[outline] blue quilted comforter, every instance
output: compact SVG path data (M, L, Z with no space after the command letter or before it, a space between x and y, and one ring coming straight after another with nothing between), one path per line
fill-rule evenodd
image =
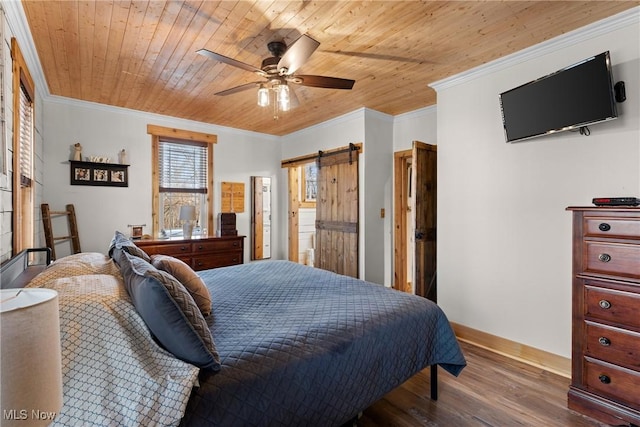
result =
M216 373L202 371L199 386L193 390L182 424L186 426L325 426L341 425L428 365L438 364L453 375L458 375L465 365L465 360L446 317L439 307L426 299L391 290L382 286L285 261L263 261L200 272L211 293L213 304L210 326L223 367Z

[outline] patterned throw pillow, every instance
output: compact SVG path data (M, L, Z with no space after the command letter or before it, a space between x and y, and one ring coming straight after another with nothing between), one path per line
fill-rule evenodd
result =
M111 258L101 253L86 252L71 255L61 258L55 261L28 283L25 287L42 287L51 281L56 279L70 277L86 275L110 275L122 278L118 267Z
M176 357L201 368L208 368L216 371L220 369L220 359L212 336L205 319L189 293L181 283L166 272L160 271L142 259L131 255L123 249L114 248L112 256L120 268L126 288L137 311L159 343Z
M179 281L189 292L203 315L207 316L211 314L211 296L203 280L196 274L194 270L181 260L167 255L151 255L151 262L154 267L169 274Z

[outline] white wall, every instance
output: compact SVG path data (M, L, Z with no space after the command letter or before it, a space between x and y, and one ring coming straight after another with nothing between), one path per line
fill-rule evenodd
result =
M245 212L237 215L238 234L247 236L245 243L245 261L249 261L250 249L250 176L266 176L272 178L274 217L278 216L278 198L279 176L273 172L279 169L280 153L278 139L271 136L144 113L55 97L50 97L45 103L45 124L44 153L46 160L44 175L44 192L43 201L49 203L54 210L60 210L68 203L73 203L76 210L82 251L105 252L115 229L129 234L128 224L146 224L144 233L150 233L152 221L151 190L151 136L147 134L147 125L151 124L213 134L218 135L218 143L214 145L214 215L220 212L220 181L245 182ZM118 151L124 148L129 154L129 187L115 187L73 186L69 183L69 162L72 144L79 142L83 145L83 156L100 155L116 159ZM277 236L280 232L278 222L273 222L272 233ZM272 248L277 258L279 251L278 242L274 240ZM67 248L61 245L58 256L66 254L61 251Z
M424 108L400 115L394 117L393 134L393 152L401 151L411 149L413 141L420 141L428 144L437 145L437 106L430 106Z
M590 205L594 196L640 196L640 112L639 103L640 85L639 12L637 7L632 14L627 13L511 56L481 69L434 84L438 92L438 273L439 301L450 320L479 330L564 356L569 358L571 347L571 216L565 209L569 205ZM605 50L610 50L615 80L626 81L628 100L619 106L620 119L591 126L591 137L567 132L514 144L504 143L498 94Z
M366 244L362 246L365 256L365 275L361 276L366 280L390 286L392 282L392 228L393 150L393 117L371 110L365 110L365 142L364 147L366 163L364 179L365 183L360 192L360 197L364 210L364 225L361 229L366 237ZM384 217L381 212L383 208L385 212Z

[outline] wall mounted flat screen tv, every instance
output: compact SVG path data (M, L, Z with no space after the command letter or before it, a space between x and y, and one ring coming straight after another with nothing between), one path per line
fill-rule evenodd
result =
M561 131L579 128L596 123L616 118L617 115L609 51L587 59L551 74L500 94L500 99L504 129L507 142L513 142Z

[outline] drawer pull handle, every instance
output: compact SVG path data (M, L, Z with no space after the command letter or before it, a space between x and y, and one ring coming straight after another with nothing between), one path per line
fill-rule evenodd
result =
M198 250L202 250L203 248L202 244L201 246L200 244L198 247Z
M600 300L599 302L599 306L603 309L607 309L611 308L611 303L609 301L605 300Z
M599 229L604 232L606 232L610 230L611 228L610 224L606 223L602 223L600 224L599 225Z
M611 380L609 376L602 374L600 376L599 374L599 379L603 384L607 384L611 383Z
M182 251L186 251L188 249L184 246L183 246L179 249Z
M598 342L603 346L610 346L611 344L611 340L605 337L599 337Z
M611 261L611 257L609 254L603 253L599 255L598 258L601 262L607 263L607 262Z

